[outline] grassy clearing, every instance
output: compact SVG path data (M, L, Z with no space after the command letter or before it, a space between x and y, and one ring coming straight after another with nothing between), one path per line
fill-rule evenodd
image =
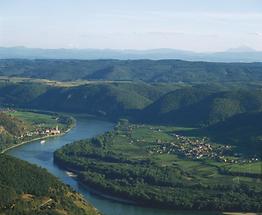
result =
M228 168L230 172L236 172L245 173L249 173L262 174L262 162L256 162L256 163L240 164L233 164L226 167Z
M111 83L130 83L130 81L102 81L104 80L98 81L89 81L85 80L69 81L59 81L44 79L31 78L21 77L16 77L0 76L0 84L1 82L6 83L24 83L26 82L43 84L51 86L60 87L74 87L89 84Z
M33 112L25 111L16 111L10 113L11 115L20 119L34 126L39 126L49 128L54 128L57 124L60 128L64 128L65 125L57 122L57 116L49 114L45 114Z
M37 113L24 111L17 111L9 113L15 117L20 118L20 119L32 124L42 124L40 123L47 124L54 124L56 122L56 118L54 116L50 115Z

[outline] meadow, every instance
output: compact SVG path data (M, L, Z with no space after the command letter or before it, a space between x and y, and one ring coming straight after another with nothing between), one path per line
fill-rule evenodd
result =
M63 123L59 123L58 118L59 118L57 114L45 113L36 112L26 111L14 111L9 113L11 114L11 115L20 119L34 126L40 126L46 128L54 128L58 125L59 128L64 128L66 125Z

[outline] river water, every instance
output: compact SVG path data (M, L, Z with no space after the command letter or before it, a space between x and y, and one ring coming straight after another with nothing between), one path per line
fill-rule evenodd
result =
M97 195L91 192L79 184L77 182L74 178L68 176L64 170L58 168L53 162L53 152L64 145L68 144L81 139L90 138L103 133L112 129L113 129L114 124L109 122L93 118L82 117L80 118L76 118L77 122L76 127L74 128L68 133L63 136L47 139L44 144L40 144L40 141L35 141L18 147L10 150L6 153L8 154L21 159L45 168L52 174L59 178L62 182L69 185L79 192L92 204L100 211L105 215L175 215L216 214L214 213L172 211L160 209L146 208L142 207L119 202L114 200L110 200L103 197Z

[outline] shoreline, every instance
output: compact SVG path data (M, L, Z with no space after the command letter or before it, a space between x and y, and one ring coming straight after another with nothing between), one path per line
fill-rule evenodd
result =
M77 178L77 182L85 189L89 191L89 192L104 198L108 200L111 200L119 202L130 205L140 206L143 207L143 205L138 204L138 202L126 199L121 198L119 197L115 197L109 194L106 194L101 191L94 189L96 188L91 188L91 187L85 184L79 180Z
M72 129L75 127L75 123L73 123L67 130L57 135L55 135L49 136L51 135L40 137L34 138L30 140L24 141L20 143L14 145L6 148L7 149L3 149L0 153L1 154L3 154L10 150L18 147L28 143L34 142L34 141L46 139L53 138L65 135L67 133Z
M94 188L92 188L88 185L85 184L79 180L79 175L78 171L75 170L65 166L62 166L54 161L54 164L60 169L64 171L68 171L73 173L74 175L75 173L75 177L74 177L77 182L78 183L85 189L94 194L109 200L112 200L127 204L132 205L140 205L135 201L134 201L126 199L121 199L120 197L116 197L112 195L103 193L103 192L98 190ZM71 177L73 176L69 176L67 177Z
M75 170L67 167L61 166L58 164L55 165L59 167L59 168L65 171L69 171L75 174L77 176L75 177L74 177L78 184L80 185L89 192L93 194L111 201L115 201L120 203L129 205L138 206L144 208L154 208L158 210L162 210L163 209L168 211L172 211L188 212L196 212L196 210L178 210L167 208L167 209L159 207L149 207L148 205L140 204L136 201L129 200L127 199L123 199L119 197L116 197L114 196L95 189L96 188L92 188L88 185L87 185L80 180L79 180L78 176L78 172ZM218 213L220 215L260 215L260 213L254 212L231 212L217 211L213 211L199 210L198 213L200 212L204 214L209 214L210 212L214 213Z
M153 208L161 210L162 209L169 211L173 211L190 212L200 212L206 214L211 213L209 212L217 213L220 215L260 215L260 213L258 212L235 212L217 211L197 210L177 209L168 208L156 207L150 207L149 205L143 204L139 204L139 202L134 200L130 200L115 196L114 195L109 193L105 193L95 188L91 188L91 187L80 180L78 171L75 170L63 165L54 162L56 166L65 171L69 171L75 174L75 179L79 185L80 185L89 192L93 194L111 201L115 201L124 204L137 206L145 208Z

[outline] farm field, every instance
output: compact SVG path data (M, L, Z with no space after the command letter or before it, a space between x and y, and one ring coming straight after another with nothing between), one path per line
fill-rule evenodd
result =
M10 112L10 116L11 115L20 119L32 125L36 125L48 128L49 127L54 128L57 124L60 128L64 128L66 125L63 123L59 123L57 115L44 113L35 112L25 111L13 111L15 112Z

